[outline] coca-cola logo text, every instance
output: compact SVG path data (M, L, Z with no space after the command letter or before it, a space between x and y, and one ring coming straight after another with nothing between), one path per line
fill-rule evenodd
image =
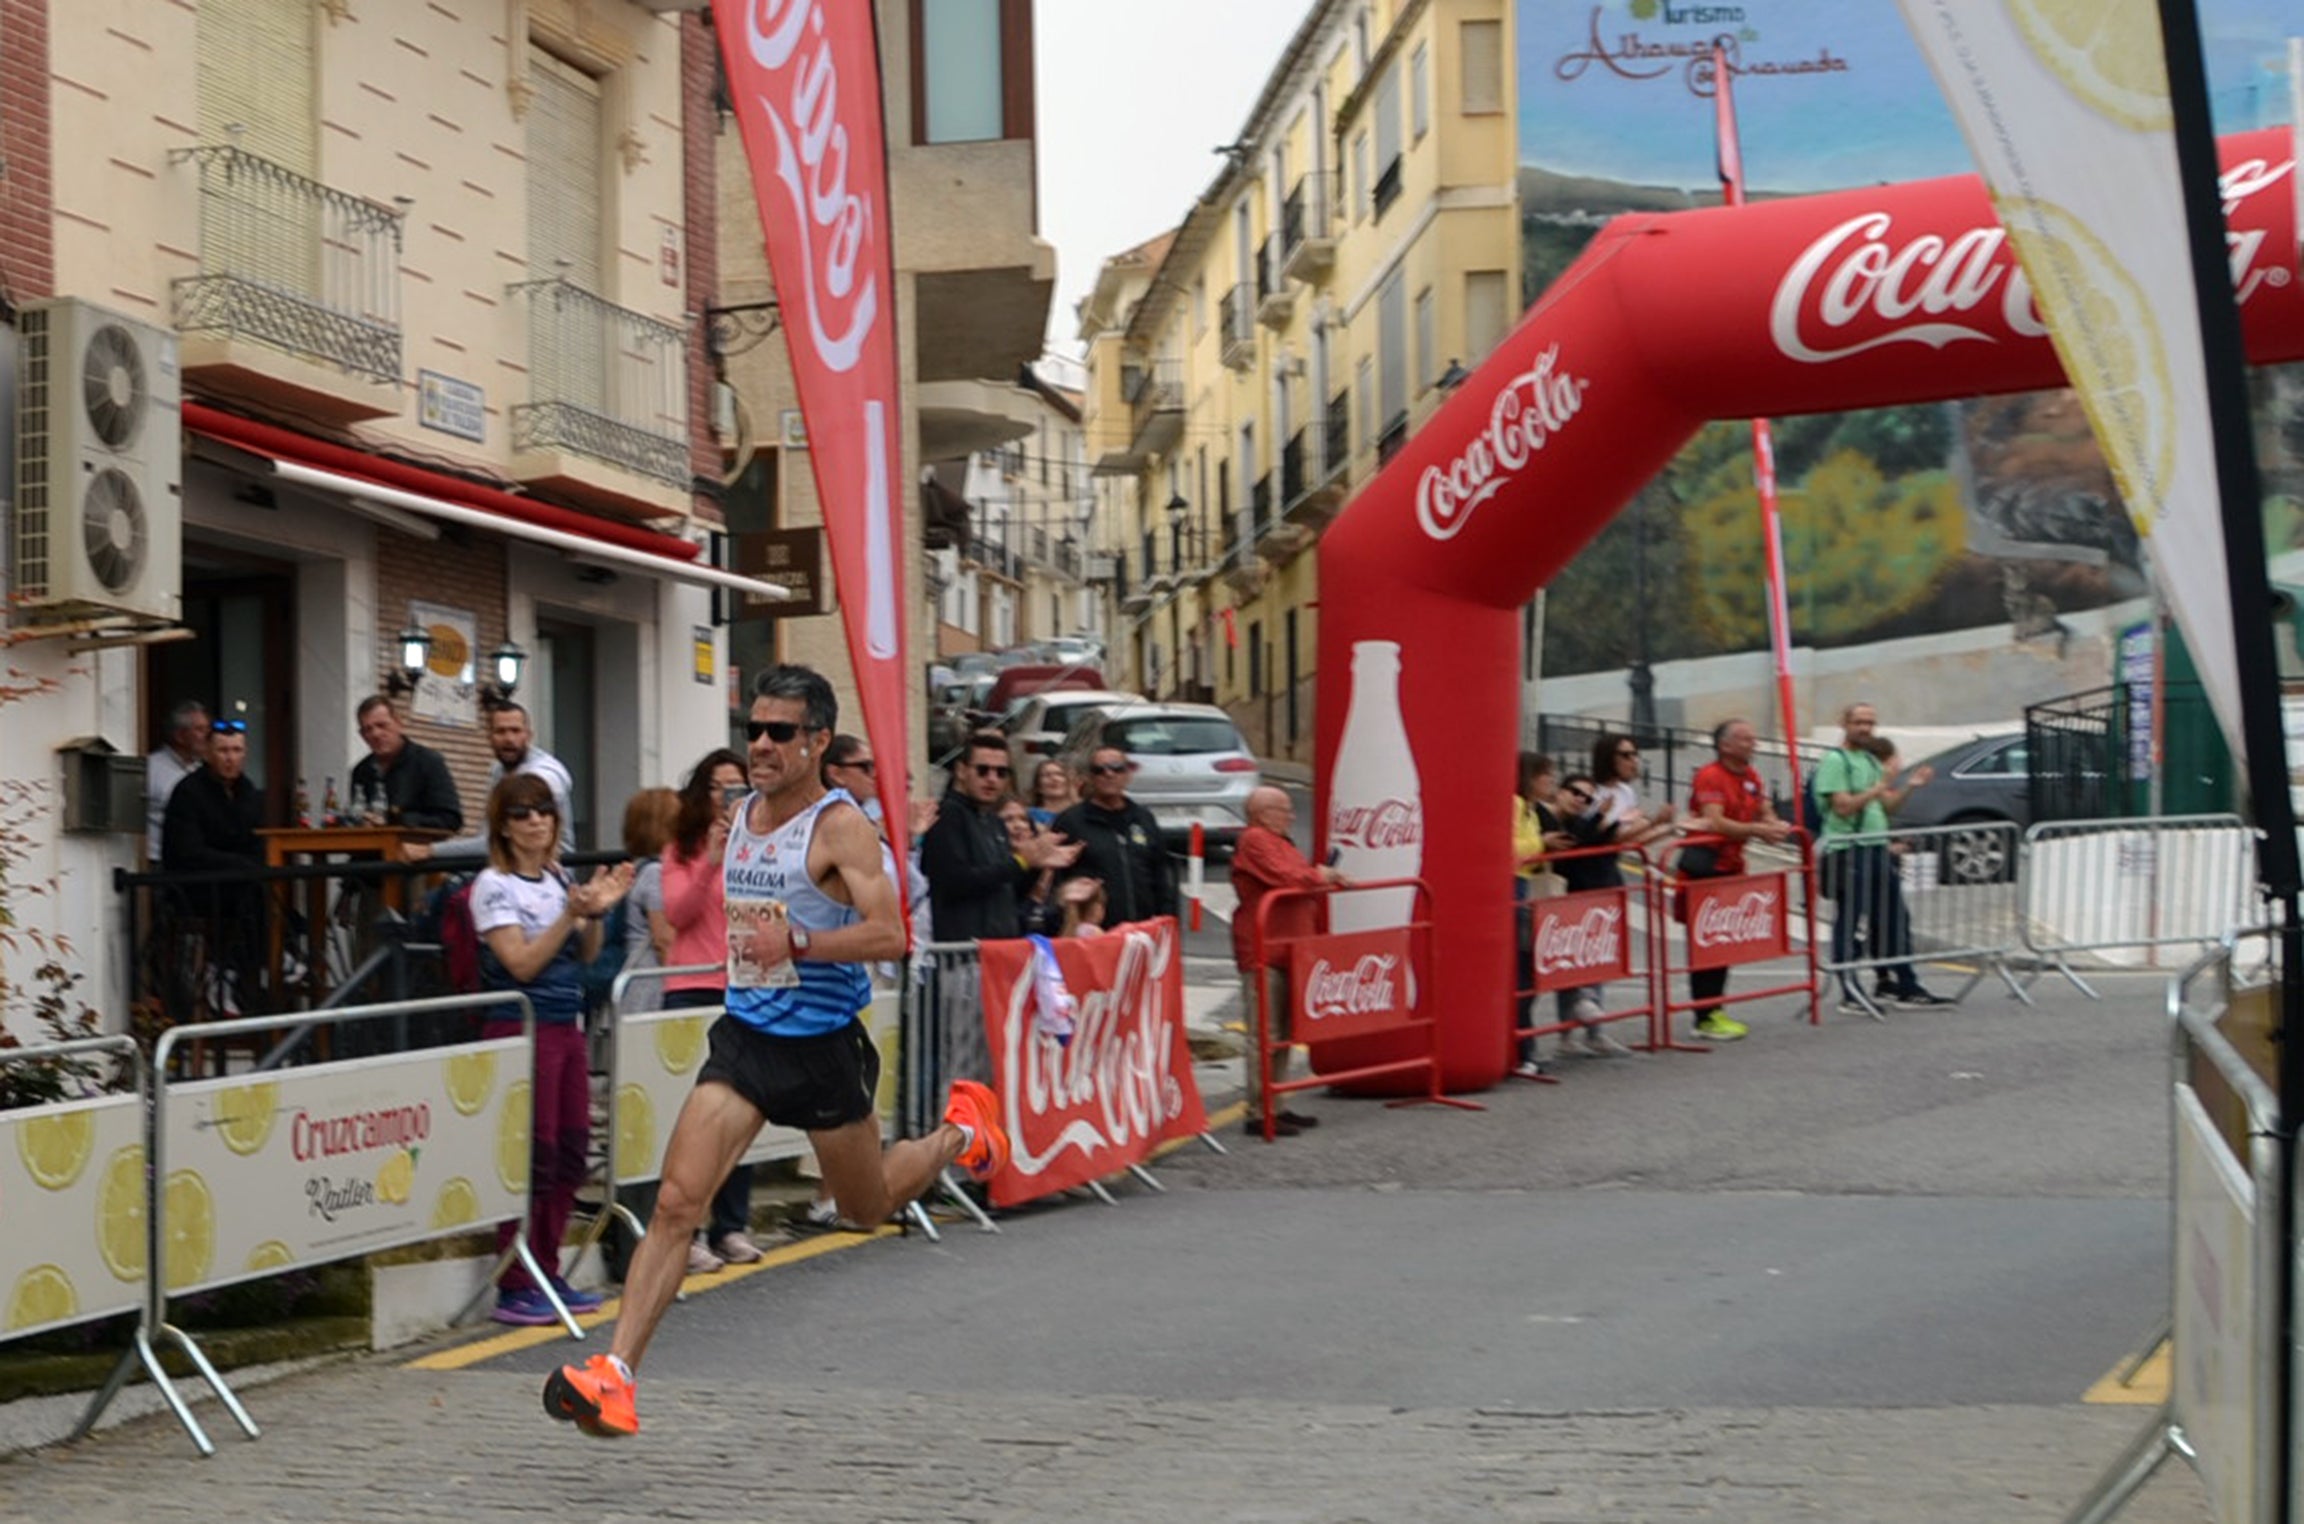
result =
M1623 914L1622 905L1593 905L1577 918L1549 916L1538 921L1535 952L1536 969L1539 974L1595 969L1611 969L1621 965Z
M821 0L750 0L741 26L753 62L769 74L784 69L804 47L811 49L778 84L788 93L782 101L765 88L755 96L777 148L776 176L792 201L794 232L802 242L801 327L823 365L840 373L855 367L879 313L877 284L866 256L877 242L877 220L872 203L849 188L850 133L839 117L840 78L824 28ZM877 90L877 80L847 81L857 90ZM787 293L784 309L789 326L794 304Z
M1329 837L1331 845L1372 851L1420 844L1422 840L1421 802L1388 798L1371 805L1357 806L1339 804L1332 812Z
M1172 1066L1179 1036L1166 1018L1168 988L1182 976L1173 935L1125 930L1117 969L1108 988L1079 991L1074 1033L1067 1046L1038 1035L1032 1016L1034 989L1029 976L1016 979L1001 1015L1005 1111L1014 1143L1013 1166L1027 1175L1040 1173L1069 1148L1091 1154L1158 1137L1164 1124L1182 1113L1185 1094Z
M1735 898L1723 895L1700 902L1690 926L1694 946L1704 948L1774 943L1777 937L1778 897L1774 889L1752 889Z
M1448 540L1462 531L1477 508L1492 497L1580 411L1591 382L1558 368L1558 344L1546 347L1532 368L1510 379L1493 399L1487 424L1451 463L1426 467L1417 489L1417 518L1424 531L1435 540Z
M2002 332L1962 319L1996 305L2002 331L2032 339L2047 335L2025 276L2007 246L2006 232L1997 224L1974 227L1949 238L1930 232L1896 242L1892 214L1874 210L1846 219L1813 240L1792 263L1771 301L1769 331L1778 350L1790 359L1821 364L1894 343L1911 342L1939 348L1964 340L1995 342ZM2242 303L2262 288L2287 285L2292 273L2267 255L2264 231L2228 233L2232 280ZM2227 217L2242 202L2293 172L2293 164L2252 160L2234 166L2220 178Z
M1304 979L1303 1014L1310 1021L1387 1013L1401 1008L1397 978L1401 960L1397 955L1369 953L1342 967L1332 966L1325 957L1317 959Z

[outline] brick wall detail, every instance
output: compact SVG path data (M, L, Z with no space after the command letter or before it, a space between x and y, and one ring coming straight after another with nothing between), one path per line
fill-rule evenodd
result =
M506 638L507 547L501 538L448 527L437 541L425 542L386 532L377 538L378 649L370 682L361 691L380 686L383 676L398 664L397 634L409 618L409 602L416 600L472 611L477 624L478 670L485 673L485 656ZM454 727L409 718L404 700L400 709L408 734L446 756L456 782L469 830L476 827L484 813L488 772L493 760L476 700L472 700L473 723Z

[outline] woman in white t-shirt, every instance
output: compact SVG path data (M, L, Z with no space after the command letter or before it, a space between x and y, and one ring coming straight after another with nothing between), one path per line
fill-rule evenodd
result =
M1675 807L1668 803L1651 813L1642 808L1637 787L1642 770L1638 743L1629 735L1603 732L1593 745L1591 759L1596 801L1603 821L1614 829L1617 842L1627 847L1637 847L1674 834Z
M513 774L500 782L489 799L486 827L490 865L473 880L470 902L486 988L526 994L535 1020L531 1107L531 1243L563 1305L574 1311L597 1309L602 1298L573 1290L558 1273L559 1250L589 1163L589 1070L583 1025L583 964L598 952L602 916L629 890L634 870L627 862L575 886L559 863L559 815L550 787L536 774ZM540 1326L559 1320L551 1301L516 1259L500 1275L495 1321ZM518 1036L523 1026L517 1015L485 1021L482 1037ZM499 1227L499 1252L510 1247L513 1224Z

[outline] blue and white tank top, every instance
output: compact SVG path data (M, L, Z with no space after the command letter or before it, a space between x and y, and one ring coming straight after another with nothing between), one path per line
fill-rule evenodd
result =
M855 803L846 789L834 789L766 836L749 831L750 796L728 837L724 858L725 900L770 899L782 902L790 925L815 934L859 923L858 911L827 896L809 874L808 861L814 831L823 810L837 803ZM870 982L863 964L794 960L800 983L784 987L730 986L725 995L728 1015L766 1034L788 1037L818 1036L839 1030L853 1022L870 1001Z

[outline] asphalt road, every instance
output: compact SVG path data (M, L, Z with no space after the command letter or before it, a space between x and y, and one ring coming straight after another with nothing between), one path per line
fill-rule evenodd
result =
M1076 1200L1008 1215L1002 1233L869 1241L692 1295L667 1318L642 1374L643 1436L621 1447L589 1443L535 1411L538 1379L571 1345L479 1346L464 1370L410 1370L405 1355L321 1371L248 1394L267 1435L196 1463L171 1425L146 1419L80 1447L0 1465L0 1519L768 1517L834 1521L968 1519L1736 1521L1942 1524L2056 1520L2111 1459L2147 1410L2082 1405L2080 1396L2159 1322L2167 1297L2165 1062L2155 984L2123 977L2101 1004L2046 985L2031 1009L1985 985L1967 1008L1807 1027L1783 1009L1755 1011L1752 1039L1711 1053L1562 1063L1560 1085L1495 1090L1478 1113L1317 1096L1318 1130L1272 1146L1224 1130L1225 1156L1190 1145L1158 1165L1166 1195L1126 1186L1117 1207ZM2199 1484L2178 1468L2153 1484L2126 1524L2203 1524Z

